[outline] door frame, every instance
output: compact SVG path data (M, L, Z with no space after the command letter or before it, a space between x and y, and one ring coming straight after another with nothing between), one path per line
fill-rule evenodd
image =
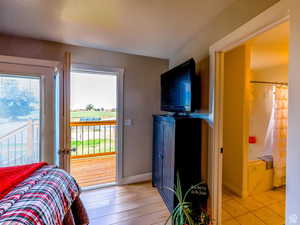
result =
M71 71L78 72L82 72L101 73L109 74L117 76L117 87L116 85L117 93L117 113L116 117L117 123L117 141L116 164L116 182L112 184L107 185L114 185L114 184L118 185L122 184L122 181L124 177L123 168L123 163L124 153L123 149L124 121L124 74L125 70L123 68L94 65L77 63L71 63ZM97 185L92 187L88 187L84 189L92 189L100 187L108 186L104 184L105 185Z
M223 98L224 64L224 52L228 51L238 46L257 35L266 31L280 24L289 20L289 13L286 1L280 1L271 7L234 31L222 39L212 45L209 50L210 64L209 68L210 74L210 105L209 120L211 127L209 137L210 149L208 157L208 175L209 179L208 182L211 193L211 209L212 217L217 225L221 225L222 201L222 157L221 149L223 146Z
M41 160L46 161L49 163L54 164L56 151L55 153L54 122L55 112L50 103L46 103L42 100L49 100L54 104L54 87L55 83L54 79L56 71L58 70L61 65L61 63L57 61L42 60L38 59L18 57L12 56L6 56L0 55L0 64L4 67L1 67L0 72L5 73L11 73L15 75L25 76L40 77L40 88L41 108L41 114L40 135L41 141L40 146L43 147L45 151L40 152Z

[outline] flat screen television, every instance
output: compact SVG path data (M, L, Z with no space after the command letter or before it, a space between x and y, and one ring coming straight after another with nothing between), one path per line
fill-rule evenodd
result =
M195 71L195 63L194 59L190 59L184 63L166 72L161 75L161 110L171 112L186 113L193 112L200 108L200 80Z

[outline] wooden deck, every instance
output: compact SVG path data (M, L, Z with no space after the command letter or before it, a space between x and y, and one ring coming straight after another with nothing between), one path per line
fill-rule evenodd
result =
M85 187L95 185L115 182L116 174L116 155L106 155L108 156L103 156L84 158L75 159L71 159L71 173L81 187Z

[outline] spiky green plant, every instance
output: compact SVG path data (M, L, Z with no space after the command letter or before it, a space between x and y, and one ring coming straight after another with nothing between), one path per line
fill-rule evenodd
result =
M175 186L174 189L167 187L166 188L174 193L178 201L177 205L174 209L171 214L168 218L164 225L167 225L171 218L172 222L172 225L209 225L211 224L211 220L209 216L206 211L202 210L198 212L193 211L192 207L192 203L187 201L186 200L188 196L193 189L198 187L199 185L203 184L202 182L196 185L191 186L187 191L187 192L183 194L182 191L179 174L177 174L177 181Z

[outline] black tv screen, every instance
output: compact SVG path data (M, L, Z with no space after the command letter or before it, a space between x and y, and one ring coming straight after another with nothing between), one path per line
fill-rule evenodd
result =
M200 96L198 96L200 85L199 80L195 72L195 62L192 58L186 62L161 75L161 111L178 112L193 112L198 108L199 104L199 100Z

